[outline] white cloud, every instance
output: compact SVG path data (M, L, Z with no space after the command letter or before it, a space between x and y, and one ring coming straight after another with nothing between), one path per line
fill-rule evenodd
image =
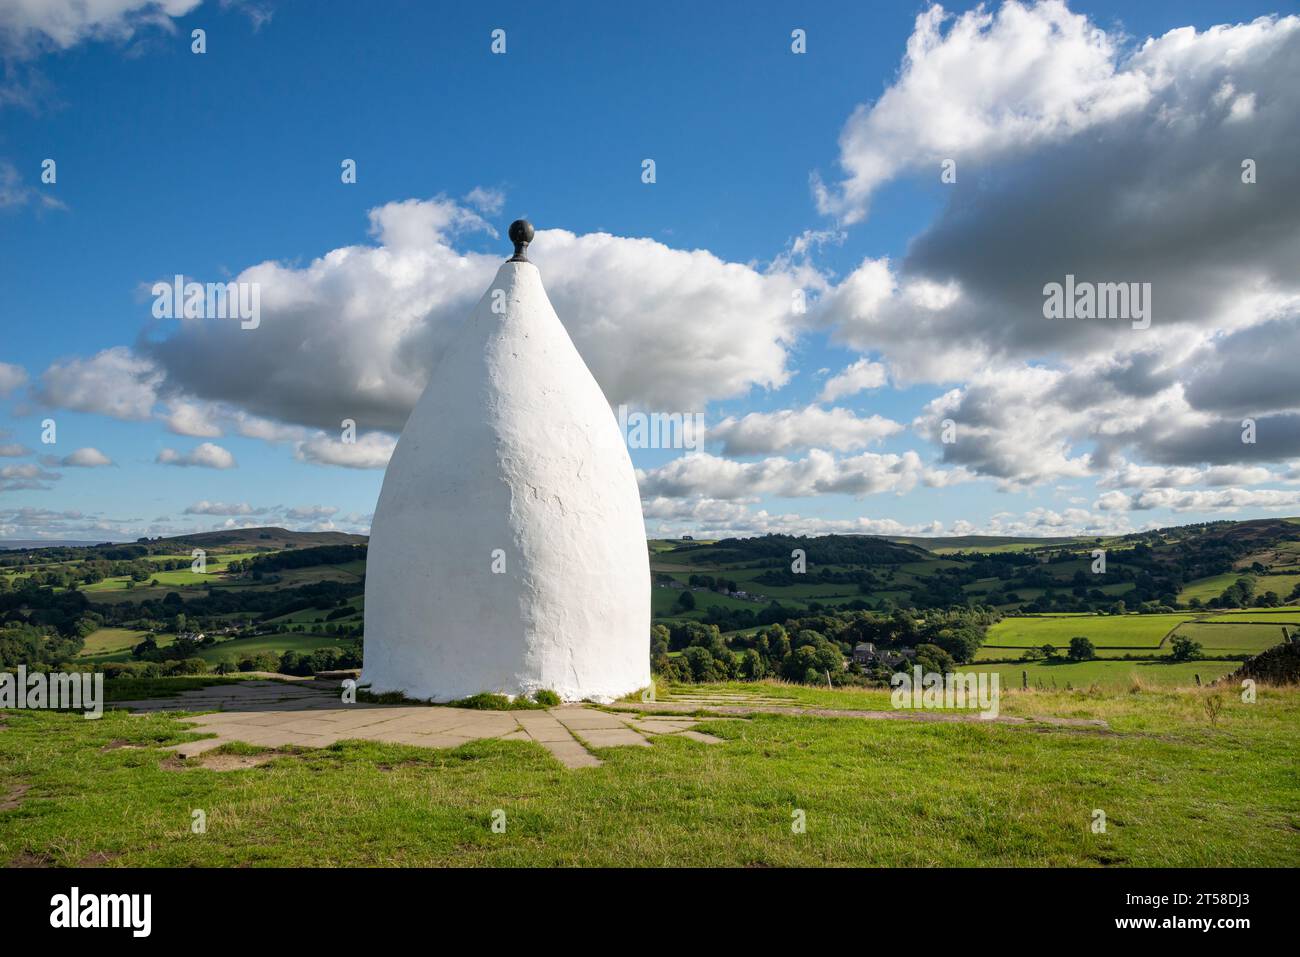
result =
M1125 462L1098 480L1098 487L1119 489L1128 488L1166 488L1198 485L1221 486L1253 485L1275 480L1276 476L1269 469L1259 466L1214 466L1209 468L1146 466Z
M824 409L811 405L799 410L785 410L769 413L750 413L738 419L729 417L707 431L708 439L722 443L722 453L730 457L791 451L816 447L844 451L856 450L904 430L901 424L877 415L859 419L852 411L841 408Z
M266 514L267 508L256 508L247 503L230 503L215 501L202 500L188 506L183 513L189 515L236 516L249 516Z
M1211 490L1189 490L1166 488L1151 488L1129 496L1117 491L1107 493L1098 500L1097 507L1111 511L1166 509L1181 512L1187 511L1208 512L1230 512L1245 508L1272 509L1293 509L1300 505L1300 491L1292 490L1231 488Z
M0 160L0 210L13 209L26 206L34 201L40 209L51 209L66 210L66 204L48 192L26 184L17 167L7 160ZM6 86L0 85L0 106L8 99Z
M0 467L0 491L47 490L53 487L47 483L61 479L59 474L46 471L33 462Z
M812 449L804 459L770 458L751 463L743 463L702 453L689 454L658 468L637 472L643 497L681 497L698 496L727 500L746 500L761 495L800 497L837 493L858 497L885 492L908 492L926 477L927 471L916 453L889 454L867 453L839 459L824 450Z
M37 400L47 405L74 411L97 413L121 419L140 420L148 418L157 399L157 390L165 376L150 360L133 354L126 346L118 346L101 351L89 359L76 358L54 363L43 373L34 393Z
M505 202L505 194L501 190L477 186L464 196L464 200L467 204L476 208L486 215L495 215L501 212Z
M110 466L114 464L110 457L94 447L84 447L76 450L63 458L60 464L66 467L74 467L93 468Z
M954 18L936 4L918 15L898 79L872 107L859 106L840 134L840 162L848 175L836 189L816 184L818 207L851 223L863 218L872 192L904 170L930 166L937 181L942 160L959 157L958 183L962 166L1036 143L1067 137L1142 107L1151 97L1152 77L1141 71L1126 71L1116 66L1120 48L1112 38L1056 0L1029 6L1007 1L994 13L981 6Z
M289 519L294 521L319 520L327 519L335 515L340 511L337 507L321 505L308 505L289 508L284 510L284 515Z
M184 16L199 6L202 0L9 0L0 6L0 47L8 56L27 57L48 50L66 50L85 40L127 41L138 32L151 28L174 32L173 18Z
M207 438L214 438L222 435L222 429L215 419L212 407L205 404L177 400L169 403L168 409L163 417L169 431L184 436Z
M319 433L299 443L296 448L295 457L301 461L322 465L329 465L360 469L374 469L385 468L396 444L396 439L391 435L380 432L372 432L359 435L354 443L345 443L324 433Z
M185 467L202 467L222 470L236 468L235 458L228 450L216 444L206 442L201 444L186 454L170 448L162 449L156 459L156 463Z
M22 367L14 364L0 362L0 397L7 397L27 382L27 372Z
M858 393L865 390L878 388L886 384L887 376L884 365L865 359L860 359L826 381L818 398L820 402L832 402L840 398Z
M225 403L259 419L333 430L346 417L364 427L399 431L441 355L506 256L459 251L452 243L459 231L488 228L479 216L442 198L389 204L371 211L372 232L379 245L336 248L300 269L269 262L251 267L235 278L260 283L262 322L254 332L230 323L158 323L143 348L167 373L167 387L192 399ZM750 266L725 262L705 251L676 250L653 241L597 233L580 236L559 229L540 231L529 249L560 317L612 404L675 411L701 410L709 400L743 395L755 386L778 387L788 381L787 352L796 335L792 291L819 281L806 267L763 273Z

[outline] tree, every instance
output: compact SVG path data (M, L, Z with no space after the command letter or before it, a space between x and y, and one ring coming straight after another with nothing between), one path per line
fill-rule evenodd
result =
M1096 658L1096 650L1089 638L1081 636L1071 638L1067 656L1071 661L1088 661Z
M745 680L753 681L760 680L767 676L767 663L756 650L751 648L746 650L742 655L739 668L739 676Z
M684 590L679 597L676 605L684 611L690 611L696 609L696 602L694 594L690 591Z
M1188 661L1200 658L1202 654L1202 644L1184 636L1175 636L1171 643L1171 658L1176 661Z
M1041 646L1041 650L1043 657L1049 660L1057 656L1057 648L1049 643Z
M714 674L714 659L707 648L696 645L689 647L682 652L682 658L688 666L693 680L697 682L701 682L713 680Z
M939 646L932 644L921 644L916 647L916 663L921 666L924 672L946 674L954 671L955 663L951 655Z

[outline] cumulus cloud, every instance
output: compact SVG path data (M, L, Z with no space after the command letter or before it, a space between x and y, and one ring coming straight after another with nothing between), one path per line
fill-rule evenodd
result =
M689 454L654 469L637 471L643 497L680 497L701 496L724 500L751 500L756 496L802 497L838 493L857 497L884 492L908 492L926 478L928 471L914 451L897 454L864 453L839 459L825 450L812 449L805 458L796 460L779 457L744 463L703 453Z
M952 19L937 3L918 16L897 80L872 107L859 106L840 135L840 162L847 174L837 190L817 183L818 207L851 223L862 218L872 193L883 183L912 167L932 166L937 178L940 161L954 156L987 158L1032 144L1062 139L1139 109L1150 97L1150 79L1141 72L1117 68L1118 46L1111 37L1055 0L1029 7L1010 1L991 13L982 6Z
M860 110L847 122L841 144L847 176L828 201L844 216L860 213L871 193L894 176L915 172L938 179L940 157L957 159L958 181L945 187L948 203L900 261L868 259L818 301L814 317L843 344L880 353L894 378L904 381L960 382L970 369L1029 359L1061 363L1141 353L1191 354L1212 338L1279 316L1300 296L1300 166L1291 159L1300 151L1300 17L1269 18L1201 31L1183 27L1135 46L1105 32L1053 1L1030 6L1014 3L949 18L935 7L920 16L898 79L872 107ZM1084 281L1151 283L1152 328L1134 331L1128 322L1043 319L1043 286L1071 275ZM1272 409L1295 401L1296 390L1275 377L1257 386ZM1243 183L1241 164L1246 157L1271 174L1270 182Z
M887 383L887 374L884 365L862 358L826 381L817 400L826 403L866 390L879 388Z
M93 447L82 447L59 460L62 466L71 467L92 468L110 466L114 464L112 459L99 450Z
M0 397L7 397L27 382L26 369L14 364L0 362Z
M292 425L332 429L345 417L365 428L399 431L448 343L488 285L503 257L459 251L456 236L489 228L477 214L443 198L387 204L370 212L371 230L377 244L338 248L299 269L267 261L244 270L236 279L260 283L262 321L258 330L242 330L234 323L159 321L139 347L165 374L168 388L193 399L226 403L252 416ZM530 248L558 313L611 403L654 409L700 409L711 399L741 396L754 386L779 387L788 380L787 351L796 334L791 293L815 280L811 273L794 269L766 273L701 252L677 250L650 240L544 229Z
M325 520L335 515L340 511L337 507L321 505L298 506L285 509L283 514L289 519L294 521Z
M346 443L324 433L319 433L297 444L294 456L301 461L322 465L328 465L359 469L377 469L386 467L396 444L396 439L388 433L370 432L357 437L356 442Z
M42 375L34 390L34 398L45 405L75 411L97 413L125 420L141 420L149 417L158 396L157 391L165 375L148 359L137 355L124 345L102 350L89 359L76 358L52 364Z
M1293 509L1300 504L1300 491L1294 490L1229 488L1225 489L1192 489L1152 488L1130 495L1118 491L1106 493L1097 501L1097 507L1110 511L1165 509L1181 512L1193 511L1204 512L1232 512L1244 508L1279 509Z
M190 505L184 510L184 514L191 515L232 516L242 516L261 515L267 512L268 508L256 508L247 503L229 503L218 501L201 500Z
M60 479L61 475L46 470L34 463L25 463L0 467L0 491L45 490L52 488L49 483Z
M750 413L740 418L728 417L708 431L708 440L722 443L722 454L729 456L742 456L783 452L817 447L843 451L860 449L903 430L901 424L874 414L865 419L844 408L825 409L812 405L798 410L785 410L769 413Z
M176 434L192 437L212 438L222 436L222 429L215 418L213 408L205 404L177 400L170 403L163 417L168 430Z
M159 464L187 467L199 467L223 470L237 467L234 457L227 449L213 443L204 442L197 446L192 450L184 453L171 448L165 448L160 451L156 459Z
M1034 367L977 373L964 388L954 389L926 404L912 429L939 445L943 462L1001 480L1004 486L1027 485L1067 477L1082 477L1091 473L1090 455L1076 452L1071 436L1085 427L1086 417L1047 400L1065 376L1062 372Z
M200 5L201 0L64 0L15 0L0 6L0 48L7 56L21 58L52 50L66 50L85 40L127 41L142 30L157 29L174 32L173 18L182 17Z
M1146 466L1126 462L1099 479L1097 484L1104 488L1173 488L1197 485L1220 486L1251 485L1272 481L1277 477L1267 468L1256 466L1216 466L1208 468Z

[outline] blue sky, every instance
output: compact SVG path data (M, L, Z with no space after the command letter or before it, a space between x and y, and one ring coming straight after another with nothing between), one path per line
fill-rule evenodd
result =
M689 466L681 450L634 450L651 534L805 531L1072 533L1300 512L1300 386L1254 396L1248 383L1289 376L1258 364L1258 342L1296 343L1295 192L1279 167L1297 142L1294 4L1195 3L991 5L984 20L967 4L823 4L495 5L488 10L397 2L366 13L335 3L128 3L100 18L65 2L0 14L5 86L0 101L0 310L0 538L129 538L246 523L365 531L381 484L383 458L447 331L466 313L485 262L509 254L504 229L518 215L574 238L538 236L534 252L559 312L612 402L655 411L703 411L721 430ZM1119 328L1048 331L1027 294L1068 271L1106 281L1152 281L1167 310L1142 342ZM266 265L261 281L306 297L269 294L261 330L186 333L151 319L150 283L175 275L225 281ZM352 414L373 442L360 459L334 446L325 423ZM1266 169L1249 194L1216 174L1250 154ZM827 380L860 361L875 386L826 398ZM1262 421L1260 442L1238 448L1226 439L1247 415ZM780 307L794 287L808 291L807 316ZM1211 181L1205 219L1179 223ZM957 183L940 182L938 159L956 159ZM937 440L944 417L959 424L953 447ZM342 159L357 160L357 183L339 182ZM1209 263L1219 270L1213 293L1196 288ZM57 444L41 445L43 419L57 422ZM807 30L807 53L791 52L792 29ZM490 52L492 29L506 30L506 54ZM43 159L57 161L57 183L41 183ZM207 52L191 53L192 29L206 30ZM1109 166L1137 141L1143 147L1116 173ZM642 159L655 159L656 183L641 182ZM195 465L166 464L208 444ZM361 248L361 265L329 260ZM428 248L392 238L413 229Z

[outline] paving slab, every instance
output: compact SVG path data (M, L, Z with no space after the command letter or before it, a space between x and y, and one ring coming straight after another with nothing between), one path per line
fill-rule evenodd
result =
M623 727L615 729L583 729L577 731L577 735L580 739L591 747L650 746L650 742L637 732L629 728Z
M550 741L540 742L561 764L570 769L601 766L602 762L588 751L582 744L570 737L567 741Z
M597 711L584 710L573 712L560 712L555 715L558 721L570 730L591 729L618 729L624 726L624 722L614 715Z

